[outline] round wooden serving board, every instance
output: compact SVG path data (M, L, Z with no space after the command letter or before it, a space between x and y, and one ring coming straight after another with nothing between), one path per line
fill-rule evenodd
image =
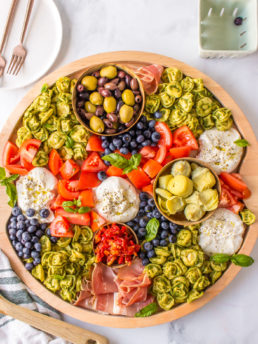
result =
M46 76L33 87L16 107L8 119L1 133L0 140L0 156L2 156L2 151L6 141L13 138L15 130L19 125L19 121L23 113L26 109L40 92L43 83L47 83L51 86L60 76L68 76L78 78L85 69L95 64L101 64L109 62L119 63L128 65L133 64L159 64L165 66L176 67L183 71L184 74L196 78L202 78L206 87L213 93L224 106L232 110L233 116L236 124L243 137L249 141L250 145L247 150L240 169L240 173L252 192L252 196L247 200L246 204L255 214L258 219L258 175L257 171L258 153L258 145L253 131L250 125L242 111L230 96L226 93L222 87L206 75L195 69L181 62L165 56L149 53L133 51L122 51L120 52L104 53L84 58L71 63ZM10 243L6 233L6 224L10 214L10 208L7 203L8 200L4 190L3 186L0 191L0 247L9 258L14 270L27 286L41 298L49 304L58 310L77 319L90 323L104 326L124 328L131 328L152 326L171 321L186 315L203 306L224 289L234 278L241 268L232 264L223 275L214 285L206 290L203 297L189 304L183 304L168 311L159 313L150 317L142 318L130 318L122 316L116 316L106 315L76 307L64 301L59 297L49 291L24 268L23 264L16 254ZM247 230L240 252L242 253L249 254L254 246L257 236L258 228L258 221Z

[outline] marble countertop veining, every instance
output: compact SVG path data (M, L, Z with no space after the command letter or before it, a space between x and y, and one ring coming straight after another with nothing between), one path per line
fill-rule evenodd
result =
M85 56L107 51L126 50L137 50L148 51L166 55L183 61L206 73L224 87L227 92L233 97L243 110L258 137L258 100L257 96L258 84L258 53L239 59L201 59L198 54L198 1L188 0L129 0L55 0L62 17L64 32L64 38L60 54L51 70ZM258 243L251 254L257 262L248 269L243 268L231 284L219 295L201 309L183 318L168 324L142 329L114 329L91 325L65 316L66 320L70 322L105 335L109 338L111 344L140 344L144 343L153 344L159 343L166 344L258 344L257 312L258 308ZM11 91L0 91L0 129L13 109L31 87Z

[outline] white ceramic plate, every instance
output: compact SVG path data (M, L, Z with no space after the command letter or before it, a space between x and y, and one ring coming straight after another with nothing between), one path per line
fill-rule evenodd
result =
M0 89L13 89L23 87L32 83L44 75L50 68L53 64L59 52L62 41L62 24L59 12L53 0L34 0L34 3L27 31L24 44L27 50L27 56L24 64L17 76L8 75L6 72L11 58L13 49L19 42L28 0L19 0L16 9L13 24L8 36L8 40L6 43L3 54L7 62L4 75L0 79ZM13 0L0 0L0 39L2 37L6 20L12 1Z

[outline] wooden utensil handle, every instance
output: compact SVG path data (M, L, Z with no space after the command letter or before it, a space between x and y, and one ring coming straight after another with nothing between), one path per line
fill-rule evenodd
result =
M81 328L71 324L65 322L28 309L14 304L4 298L0 294L0 312L13 317L14 318L24 322L38 329L46 332L50 334L55 336L60 337L70 342L77 344L108 344L109 342L107 338L90 331Z
M0 54L2 53L5 43L6 42L9 30L12 23L13 15L14 17L15 10L17 3L18 0L13 0L9 12L7 20L5 25L4 32L0 46Z
M25 35L27 28L31 13L34 1L35 0L28 0L27 8L26 11L25 18L24 22L21 36L20 41L20 43L23 43Z

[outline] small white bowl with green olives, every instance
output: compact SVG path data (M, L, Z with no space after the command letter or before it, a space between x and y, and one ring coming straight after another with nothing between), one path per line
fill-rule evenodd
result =
M209 165L195 158L188 157L177 159L164 166L157 176L154 182L154 200L157 207L164 217L177 224L187 226L197 224L209 218L218 207L221 193L221 187L219 179L216 173L211 169Z
M79 78L73 90L72 102L73 110L80 123L84 126L93 134L104 136L113 136L125 133L130 130L132 126L136 124L143 112L145 104L145 95L143 86L140 79L133 71L126 67L119 64L109 63L102 65L98 65L88 68Z

